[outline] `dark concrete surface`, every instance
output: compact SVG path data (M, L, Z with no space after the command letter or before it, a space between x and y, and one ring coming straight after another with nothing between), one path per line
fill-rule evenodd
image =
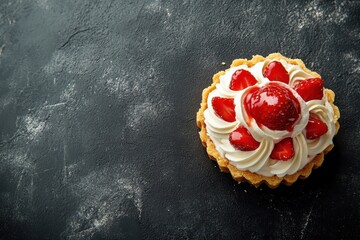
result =
M0 239L360 239L360 233L360 156L360 102L359 74L360 70L360 1L354 1L147 1L1 0L0 5ZM278 51L289 57L300 58L312 69L320 73L325 81L325 86L335 91L337 104L341 111L341 129L335 140L336 147L326 158L324 165L304 181L299 181L291 187L282 186L273 191L264 186L257 189L247 184L236 184L228 174L220 173L215 163L209 160L198 138L195 115L200 103L202 89L209 85L213 74L225 68L236 58L250 58L255 54L265 55Z

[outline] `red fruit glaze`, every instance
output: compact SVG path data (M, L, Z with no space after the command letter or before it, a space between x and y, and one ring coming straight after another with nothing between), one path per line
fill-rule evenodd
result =
M322 79L318 78L312 78L299 82L294 88L295 91L303 98L305 102L316 99L321 100L323 97L323 86L324 82Z
M320 120L312 117L310 117L308 123L306 127L306 138L309 139L314 139L318 138L323 135L328 131L328 128L326 124Z
M279 81L288 84L289 82L289 74L281 63L277 61L271 61L267 66L264 71L263 76L268 78L271 81Z
M255 85L257 82L257 81L253 75L248 71L247 70L239 69L241 70L237 70L232 76L232 79L230 83L230 89L236 91L244 89L248 87L249 86Z
M234 100L235 99L230 98L214 97L212 100L212 106L214 110L216 115L224 120L228 122L234 122L235 120L235 112L234 107L235 109Z
M290 90L276 83L271 83L266 86L259 88L255 88L248 92L244 99L244 105L246 110L250 117L254 118L259 126L263 125L267 127L272 130L285 130L292 131L294 125L300 117L301 110L299 101L296 99Z
M294 155L294 151L293 142L292 138L289 137L282 140L279 143L275 144L274 148L270 156L270 158L278 160L282 160L285 161L291 159Z
M256 141L245 127L240 126L234 131L230 134L229 139L229 140L233 147L239 150L244 151L251 151L256 149L259 147L260 143Z

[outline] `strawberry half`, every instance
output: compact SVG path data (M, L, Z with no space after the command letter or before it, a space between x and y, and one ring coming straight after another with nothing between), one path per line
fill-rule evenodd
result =
M255 85L257 82L257 81L253 75L248 71L247 70L239 69L241 70L237 70L232 76L232 79L230 83L230 89L236 91L244 89L248 87L249 86Z
M252 151L258 148L260 144L260 143L256 141L245 127L240 126L234 131L230 134L229 139L229 140L233 147L239 150L244 151Z
M282 140L279 143L275 144L274 148L270 156L270 158L277 160L281 160L285 161L291 159L294 155L294 149L293 142L292 138L289 137Z
M289 74L281 63L277 61L271 61L267 66L264 71L263 76L268 78L271 81L279 81L288 84L289 82Z
M324 82L322 79L318 78L311 78L302 81L295 86L294 89L304 100L305 102L316 99L321 100L323 97L323 88Z
M310 116L308 123L306 127L306 138L309 139L314 139L318 138L323 135L328 131L328 128L326 124L322 121L318 119L311 117Z
M228 122L234 122L235 120L235 112L234 107L235 109L234 100L235 99L229 98L215 97L213 98L212 99L212 106L214 110L216 115L224 120Z

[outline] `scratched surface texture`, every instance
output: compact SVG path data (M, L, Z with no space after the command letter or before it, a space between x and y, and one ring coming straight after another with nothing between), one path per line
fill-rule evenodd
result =
M213 1L148 1L1 0L0 5L0 239L245 239L359 239L360 229L360 139L360 81L360 1ZM323 76L326 86L337 93L336 103L341 109L341 131L335 139L336 148L326 157L324 165L313 173L309 179L298 182L290 188L283 186L273 191L264 186L257 189L246 184L236 184L228 174L220 173L215 163L209 160L198 138L195 115L200 103L202 89L209 85L213 74L226 68L221 62L229 63L239 57L250 58L254 54L266 55L278 51L289 57L300 58L311 68Z

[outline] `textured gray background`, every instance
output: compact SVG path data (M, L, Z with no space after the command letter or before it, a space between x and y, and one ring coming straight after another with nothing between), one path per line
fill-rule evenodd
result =
M0 8L0 239L272 239L359 239L360 229L359 139L360 129L359 77L360 69L360 1L215 1L143 1L1 0ZM235 58L243 57L250 58L254 54L266 55L278 51L289 57L301 58L308 66L322 75L328 88L332 88L337 94L336 102L341 110L341 131L335 139L336 148L326 157L326 162L305 181L299 181L290 188L282 186L275 190L235 183L228 174L220 173L215 163L209 160L198 138L195 116L201 100L201 90L211 84L211 75L225 68L220 62L230 63Z

